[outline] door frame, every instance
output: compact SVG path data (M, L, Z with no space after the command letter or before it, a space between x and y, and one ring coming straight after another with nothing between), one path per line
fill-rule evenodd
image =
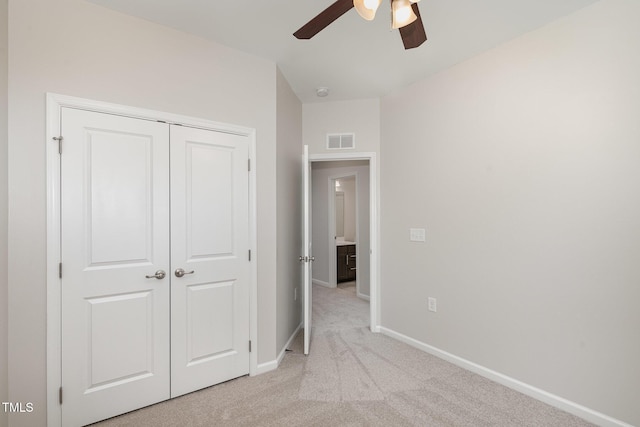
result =
M354 152L350 153L309 154L309 163L318 162L369 160L369 164L370 222L370 330L375 333L381 333L381 326L380 322L381 316L380 285L379 286L380 268L380 201L378 165L375 152Z
M249 336L254 348L250 355L249 372L251 376L258 374L257 351L258 347L257 324L257 261L258 257L257 242L256 129L186 116L51 93L46 93L46 141L47 231L47 268L46 277L47 299L47 425L51 427L61 427L62 410L59 400L62 375L61 334L61 280L59 270L59 265L61 258L61 208L60 201L61 187L60 183L61 169L58 142L53 139L59 137L62 108L66 107L153 121L157 121L249 137L249 156L251 167L249 173L249 246L252 256L250 279L250 327ZM64 139L61 144L64 152Z

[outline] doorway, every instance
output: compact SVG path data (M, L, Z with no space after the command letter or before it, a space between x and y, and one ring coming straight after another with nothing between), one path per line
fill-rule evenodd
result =
M319 219L311 214L311 200L312 188L317 186L317 180L309 179L312 170L323 163L332 162L339 162L343 165L356 161L363 161L368 162L368 173L363 172L369 179L368 203L369 209L369 222L368 226L370 239L368 250L361 253L361 261L368 260L369 264L368 268L363 268L361 263L357 265L361 276L364 270L369 273L369 327L372 332L376 333L380 332L380 313L378 280L379 276L379 206L378 202L379 198L376 157L376 153L364 153L324 154L308 155L308 147L304 146L303 171L305 171L305 222L305 236L314 231L313 239L306 238L303 247L301 260L312 259L314 270L319 268L329 272L328 268L329 260L336 255L330 241L330 237L328 232L317 234L312 225ZM304 288L305 294L304 315L305 321L304 325L305 355L309 352L311 337L311 310L312 302L311 281L309 276L313 276L310 266L311 262L305 262L305 279ZM320 180L320 185L324 187L327 195L321 204L326 206L330 203L328 199L329 189L332 185L331 181ZM322 261L317 258L320 253L328 266L322 266ZM324 208L324 215L328 218L328 209ZM321 247L318 249L318 241Z
M255 297L255 258L252 264L249 252L254 248L252 218L255 211L255 175L246 169L254 149L253 133L211 124L210 128L188 126L189 118L105 104L57 96L48 97L50 121L48 155L48 215L48 264L57 264L57 274L48 273L48 425L84 425L253 372L255 356L249 353L255 315L250 301Z
M312 223L315 261L313 271L313 282L318 285L333 288L347 284L355 284L357 297L370 301L370 234L370 173L368 160L356 160L354 161L328 161L312 163Z

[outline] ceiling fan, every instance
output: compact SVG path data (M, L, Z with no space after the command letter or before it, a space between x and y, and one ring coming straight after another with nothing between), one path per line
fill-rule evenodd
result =
M382 0L337 0L331 5L294 33L294 36L299 39L310 39L344 14L353 8L366 20L373 20ZM400 33L405 49L411 49L420 46L427 38L424 27L417 4L418 0L391 0L392 24L392 28L400 30Z

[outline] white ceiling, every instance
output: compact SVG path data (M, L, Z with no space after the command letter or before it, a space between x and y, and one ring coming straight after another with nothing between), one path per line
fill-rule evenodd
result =
M353 9L310 40L297 40L291 34L335 0L86 0L99 5L206 38L239 50L258 55L276 62L295 92L303 103L331 100L357 99L378 97L453 65L586 6L598 0L422 0L419 5L429 41L417 48L405 52L398 30L390 30L390 5L384 0L374 21L364 21ZM315 87L328 86L331 94L325 99L316 98Z

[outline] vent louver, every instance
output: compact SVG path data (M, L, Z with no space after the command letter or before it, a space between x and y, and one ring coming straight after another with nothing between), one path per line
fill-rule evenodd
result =
M344 134L327 134L327 149L335 150L336 149L355 149L355 133L346 133Z

